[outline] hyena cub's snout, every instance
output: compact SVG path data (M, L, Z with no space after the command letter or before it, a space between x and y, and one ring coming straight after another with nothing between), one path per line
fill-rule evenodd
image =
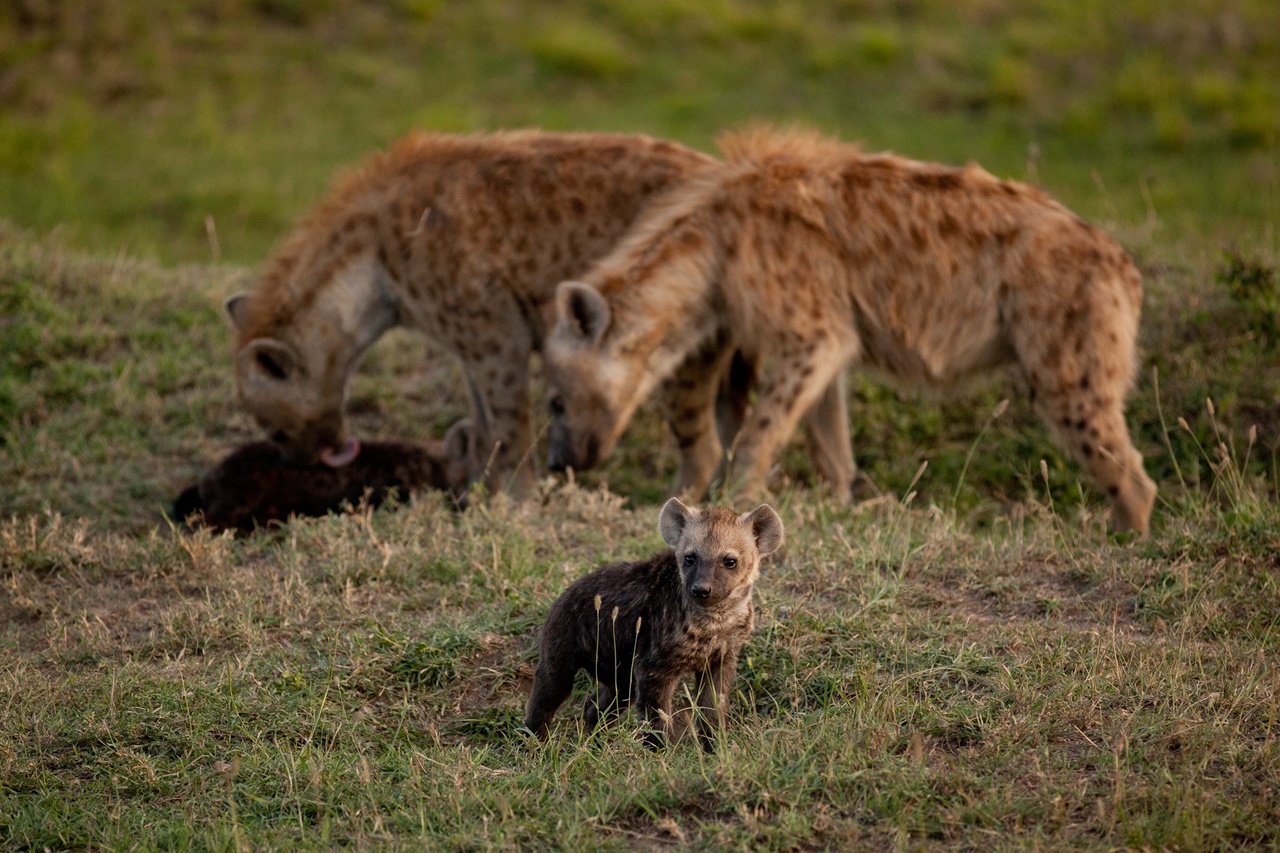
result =
M710 598L712 590L712 585L713 573L705 570L706 569L697 571L690 576L688 587L689 594L696 600L703 601Z
M703 556L693 553L688 553L683 557L682 566L687 594L697 603L704 606L716 603L733 586L738 578L730 577L721 577L723 583L717 584L717 574L728 574L733 573L742 576L737 570L737 558L728 554L721 556L717 555ZM716 595L719 586L720 595Z

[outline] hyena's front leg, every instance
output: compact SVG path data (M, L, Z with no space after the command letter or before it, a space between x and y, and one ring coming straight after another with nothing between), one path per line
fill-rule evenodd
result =
M826 336L812 339L793 349L784 350L761 377L758 396L736 442L726 480L735 498L752 501L763 497L770 468L781 448L794 432L799 422L820 399L857 351L857 341Z
M517 499L525 497L532 489L534 481L534 438L532 404L529 387L529 358L532 347L527 329L522 327L473 342L462 349L463 364L471 397L475 434L470 482L484 482L491 493L504 492Z
M848 502L852 495L852 485L856 472L851 440L848 413L846 371L842 368L804 417L810 452L819 473L828 483L838 500Z
M717 338L685 361L663 385L661 391L666 419L679 447L679 467L671 491L671 495L694 500L702 500L723 457L723 447L716 423L717 393L725 379L733 352L722 338Z

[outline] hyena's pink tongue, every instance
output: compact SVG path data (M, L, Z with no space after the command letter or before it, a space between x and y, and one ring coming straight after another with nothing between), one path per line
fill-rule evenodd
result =
M319 457L321 462L329 467L338 468L345 466L351 463L358 457L361 447L359 440L353 436L347 438L339 449L327 448L322 450Z

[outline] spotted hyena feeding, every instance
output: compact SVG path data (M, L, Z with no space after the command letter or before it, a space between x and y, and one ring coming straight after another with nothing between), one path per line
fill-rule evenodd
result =
M466 377L475 432L471 479L484 477L491 490L523 494L532 485L534 436L529 384L529 355L540 349L553 316L554 286L607 253L649 201L714 160L677 144L642 136L519 131L484 135L413 134L344 178L269 258L253 291L229 298L227 308L236 331L236 373L241 402L292 460L341 467L357 458L360 443L348 431L345 409L348 382L363 352L394 325L417 329L460 360ZM701 426L680 424L673 413L671 422L684 450L678 483L700 480L718 459L718 445L702 437ZM714 396L716 379L707 379L699 357L687 376L671 384L668 413L702 412L688 401Z
M722 338L759 368L757 399L741 429L727 476L737 494L759 495L776 455L805 412L831 398L847 365L872 368L908 385L952 389L975 373L1010 363L1024 376L1035 410L1112 501L1116 527L1146 533L1156 490L1127 431L1123 404L1133 379L1142 287L1139 272L1117 243L1036 188L995 178L977 166L951 168L858 149L814 134L755 129L723 138L724 164L684 185L643 217L618 246L579 281L562 282L557 293L558 318L545 352L552 397L551 455L556 462L577 467L608 455L640 401L696 348ZM836 482L853 474L851 453Z

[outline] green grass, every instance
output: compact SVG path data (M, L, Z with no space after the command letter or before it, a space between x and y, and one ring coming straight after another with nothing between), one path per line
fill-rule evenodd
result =
M627 0L551 4L254 0L161 4L112 1L0 7L0 233L0 839L11 849L692 848L1272 849L1276 847L1280 497L1279 204L1280 14L1272 3L879 2ZM548 479L527 508L495 503L458 514L428 496L400 510L296 522L272 537L175 536L161 515L178 491L256 429L236 407L222 299L251 282L252 268L341 167L413 126L458 131L520 125L656 132L708 149L716 131L756 118L801 122L916 157L983 164L1000 175L1034 180L1118 236L1146 276L1141 370L1128 418L1161 491L1150 541L1121 542L1105 533L1105 504L1049 441L1017 388L999 377L957 400L920 399L855 376L851 404L861 481L854 507L829 504L798 447L783 458L777 500L789 541L758 584L759 625L742 659L730 725L713 757L684 741L657 755L639 745L633 719L591 737L580 731L575 695L542 747L517 734L542 617L566 583L599 562L642 557L660 546L655 517L676 458L655 411L644 409L609 465L572 485ZM419 337L395 332L372 349L351 392L358 432L402 439L438 435L467 409L457 369Z

